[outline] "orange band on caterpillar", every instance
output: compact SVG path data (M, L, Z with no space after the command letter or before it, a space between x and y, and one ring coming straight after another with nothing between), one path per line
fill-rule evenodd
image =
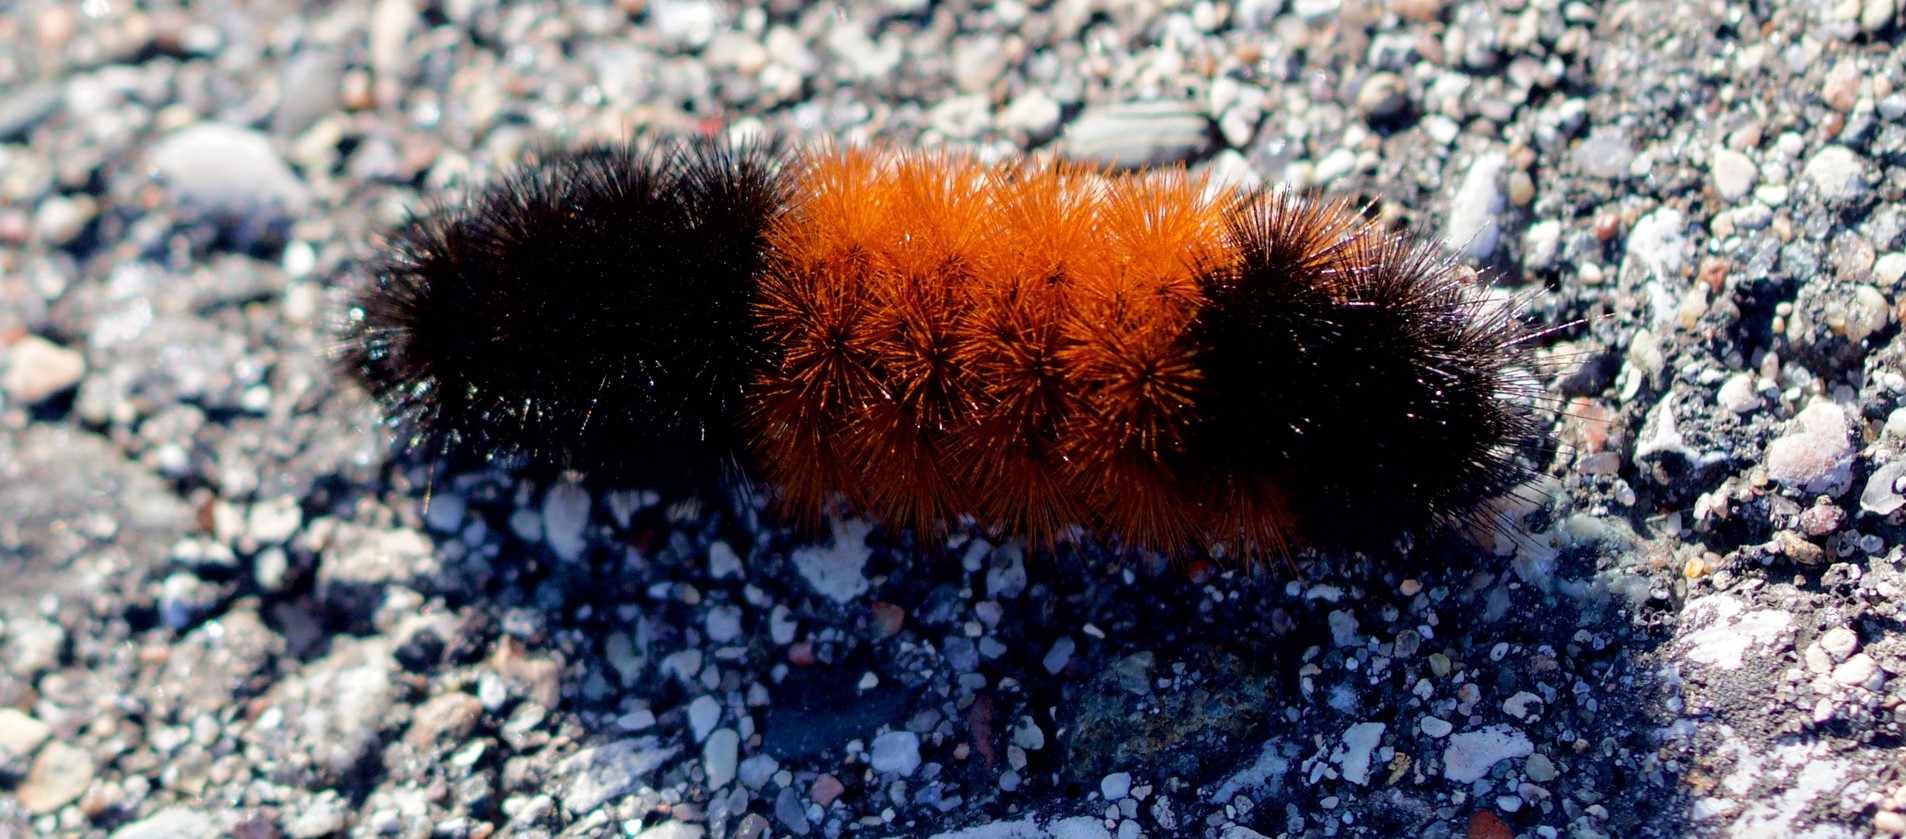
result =
M440 207L399 231L351 310L344 363L424 445L463 444L623 483L690 492L761 477L791 516L813 520L840 498L881 523L931 536L966 514L988 529L1049 540L1080 524L1129 546L1175 555L1277 556L1296 540L1363 546L1454 519L1527 476L1522 457L1547 445L1545 428L1532 406L1523 328L1461 279L1448 258L1427 243L1378 228L1349 205L1278 192L1225 193L1178 169L1116 176L1062 163L985 164L955 154L827 149L788 156L703 141L550 153L464 203Z

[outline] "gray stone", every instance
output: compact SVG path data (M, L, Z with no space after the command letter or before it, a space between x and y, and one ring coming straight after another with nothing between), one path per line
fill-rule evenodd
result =
M203 214L207 219L254 237L281 233L292 217L308 208L311 201L309 189L285 162L262 133L216 122L200 122L181 128L156 143L149 157L151 170L182 208Z
M40 80L14 88L0 96L0 142L12 142L23 139L31 130L58 110L65 100L63 88L59 83L49 80Z
M643 737L620 740L595 747L586 748L569 757L556 767L557 782L551 786L561 789L561 804L571 816L592 812L608 802L640 789L652 774L679 753L679 747L661 745L656 737Z
M286 63L280 78L280 98L272 119L272 132L282 137L297 136L324 116L338 110L341 105L341 88L345 67L344 59L335 51L322 48L302 49Z
M1065 128L1062 152L1069 159L1094 165L1124 168L1141 168L1185 161L1205 153L1212 145L1211 126L1208 118L1190 103L1178 101L1124 102L1089 106Z
M297 733L282 745L291 752L284 757L309 764L320 779L333 782L355 771L365 756L380 745L398 695L392 678L398 669L385 641L378 639L357 640L339 635L330 654L308 666L299 676L281 683L269 697L269 704L285 711L287 726Z
M783 787L777 795L774 805L774 812L777 820L795 836L807 836L811 831L811 825L806 816L804 808L801 804L799 796L792 787Z
M1806 162L1802 175L1821 198L1830 202L1858 200L1871 190L1870 165L1859 154L1844 146L1830 145L1822 149Z
M112 833L110 839L214 839L226 835L212 818L199 810L184 808L174 808L164 810L144 819L124 825Z
M1584 173L1600 178L1618 178L1627 176L1635 155L1633 145L1621 129L1611 126L1601 126L1592 130L1589 136L1576 145L1571 154L1573 161Z
M715 731L708 737L703 750L703 767L707 776L706 783L709 790L721 790L736 778L740 735L732 728L723 728Z
M874 738L868 763L876 772L910 776L919 766L921 761L919 736L909 731L891 731Z
M738 768L737 775L742 784L750 789L760 790L774 775L779 769L779 762L770 755L758 754L741 761Z

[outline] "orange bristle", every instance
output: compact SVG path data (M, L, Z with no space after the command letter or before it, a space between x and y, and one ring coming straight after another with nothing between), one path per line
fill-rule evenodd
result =
M784 350L759 385L765 396L754 418L769 478L782 489L788 508L811 518L837 492L889 525L935 534L961 513L974 513L985 526L1047 540L1082 522L1138 548L1176 553L1217 526L1236 531L1247 526L1213 518L1208 489L1191 486L1173 465L1194 417L1199 373L1186 329L1204 301L1199 276L1229 258L1222 232L1229 199L1209 197L1205 183L1178 171L1112 177L1062 165L992 170L966 157L831 150L809 157L799 171L801 198L776 225L760 309L761 322ZM1283 525L1267 504L1249 506L1253 542L1281 542Z

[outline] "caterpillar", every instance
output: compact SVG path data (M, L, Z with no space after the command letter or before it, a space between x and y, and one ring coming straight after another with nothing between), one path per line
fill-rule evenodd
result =
M762 484L791 520L816 521L840 503L889 527L936 536L967 516L987 530L1051 541L1082 528L1126 547L1173 556L1286 557L1295 545L1363 547L1459 520L1528 477L1530 458L1550 443L1530 369L1529 333L1510 308L1492 304L1439 247L1368 219L1355 204L1280 190L1220 190L1181 169L1116 174L1062 162L985 163L958 153L824 147L807 151L688 138L547 150L462 201L440 202L395 230L348 306L339 361L419 448L457 446L585 474L603 482L689 494Z

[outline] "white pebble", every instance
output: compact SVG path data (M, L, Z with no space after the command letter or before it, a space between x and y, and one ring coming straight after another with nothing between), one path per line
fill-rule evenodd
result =
M1485 259L1495 252L1499 236L1499 224L1497 216L1507 205L1500 186L1501 174L1508 162L1506 156L1500 153L1486 153L1471 162L1450 206L1444 231L1444 240L1448 246L1471 258Z
M1848 686L1867 685L1878 673L1877 663L1871 656L1860 652L1834 668L1831 677L1837 683Z
M1379 744L1387 725L1379 722L1365 722L1350 726L1342 736L1340 745L1332 753L1331 760L1339 764L1343 778L1358 785L1368 786L1370 779L1372 753Z
M1519 720L1527 721L1541 709L1542 701L1540 697L1528 691L1520 691L1513 695L1503 702L1502 709L1506 714Z
M1623 263L1623 273L1641 272L1635 275L1655 279L1670 279L1676 277L1686 266L1690 248L1686 233L1686 218L1680 210L1663 207L1637 220L1627 239L1627 253Z
M1523 732L1507 725L1496 725L1476 731L1457 734L1452 737L1444 753L1444 775L1447 779L1461 783L1470 783L1487 776L1492 767L1503 760L1526 757L1533 753L1533 744Z
M542 507L544 541L557 556L567 561L579 559L587 543L583 535L588 521L592 500L588 492L576 482L565 481L552 486L545 495Z
M1722 407L1735 414L1742 415L1750 413L1763 407L1764 402L1757 392L1755 386L1755 377L1749 373L1742 372L1732 376L1723 383L1717 393L1717 400Z
M1740 152L1728 149L1720 149L1715 152L1711 166L1711 175L1717 193L1725 200L1737 202L1751 193L1759 177L1758 169L1750 157Z
M1858 635L1846 627L1836 627L1822 634L1817 643L1834 663L1845 662L1859 647Z
M1902 279L1906 277L1906 252L1891 252L1878 257L1872 269L1873 278L1876 283L1891 288L1896 288Z
M872 552L864 543L872 528L863 520L848 520L834 523L832 544L825 547L808 547L795 550L790 556L796 569L815 591L838 603L844 603L867 591L869 585L862 571Z
M86 369L84 358L80 353L34 335L27 335L6 349L4 368L0 370L0 389L10 401L31 405L66 390L79 382Z

